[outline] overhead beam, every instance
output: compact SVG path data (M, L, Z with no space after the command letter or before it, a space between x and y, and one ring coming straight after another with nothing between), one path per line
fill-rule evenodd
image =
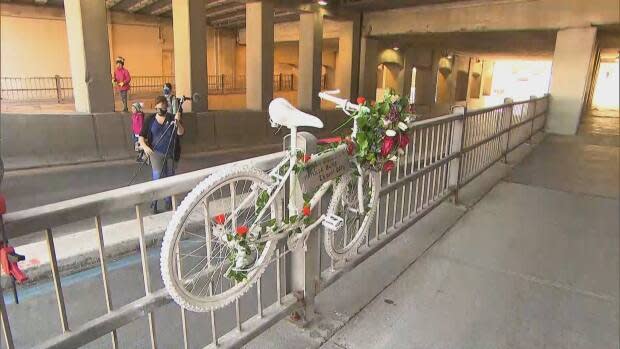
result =
M227 14L243 11L245 11L245 5L243 4L239 4L241 5L237 5L224 8L220 10L214 11L207 11L206 16L207 18L220 17Z
M106 6L109 10L110 9L117 5L124 0L106 0Z
M167 11L161 9L165 9L169 6L171 10L171 0L160 0L148 6L147 6L140 11L140 13L145 14L151 14L156 11L162 11L157 13L160 13L158 14L164 13Z
M207 10L224 5L232 1L228 0L214 0L212 1L208 1L205 6L205 7Z
M365 13L363 26L370 29L370 36L379 36L399 34L432 33L444 33L470 31L536 30L554 30L572 27L582 27L618 23L618 14L620 10L620 3L616 0L583 1L579 0L539 0L535 1L525 0L474 0L434 5L428 5Z
M213 26L220 27L232 27L241 26L245 24L246 20L245 16L233 16L231 17L225 18L212 21L209 23ZM299 15L297 12L291 11L283 11L285 12L274 13L274 22L290 21L297 20Z
M128 11L134 13L139 11L144 8L153 4L160 0L140 0L140 1L136 3L128 8Z

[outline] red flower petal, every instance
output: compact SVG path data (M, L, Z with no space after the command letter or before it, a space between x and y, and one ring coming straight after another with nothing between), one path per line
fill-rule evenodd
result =
M385 162L383 166L383 170L386 172L390 172L395 166L393 161L389 160Z
M242 236L246 235L249 230L247 226L243 225L242 226L238 226L236 229L236 233L241 236Z
M305 204L303 208L303 215L307 217L311 215L311 208L309 204Z
M409 143L409 138L407 134L405 133L401 133L398 135L398 139L399 147L401 148L405 148Z
M381 154L384 158L388 155L389 155L393 148L395 143L395 137L384 136L381 149Z
M306 153L303 157L303 162L306 163L309 161L310 161L311 157L311 155L307 154Z
M357 104L361 104L360 105L364 103L365 103L366 99L364 97L360 96L361 97L358 97L356 101L357 101Z
M220 214L213 217L214 220L217 224L222 225L225 223L226 218L225 214Z

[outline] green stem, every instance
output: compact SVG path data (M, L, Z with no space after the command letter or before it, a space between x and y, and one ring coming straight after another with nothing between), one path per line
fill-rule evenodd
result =
M346 125L351 121L353 120L355 116L352 115L339 126L331 132L335 133Z

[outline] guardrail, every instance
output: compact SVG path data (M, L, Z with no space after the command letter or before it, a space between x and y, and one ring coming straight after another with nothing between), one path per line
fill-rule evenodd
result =
M166 306L171 300L164 289L153 290L141 205L155 199L173 196L175 208L177 200L205 177L225 166L251 164L266 171L284 157L282 152L101 193L5 215L4 222L9 239L30 234L44 234L51 262L51 273L58 311L60 333L44 341L35 343L37 348L75 348L96 341L100 346L108 335L113 348L118 347L120 328L148 317L148 344L153 348L163 341L162 347L189 347L192 340L198 340L201 346L238 347L248 342L267 328L292 312L310 316L316 295L384 246L452 195L458 200L459 189L525 142L544 129L548 106L548 96L521 102L511 102L499 106L424 120L413 124L410 143L392 172L382 174L382 188L377 214L366 241L358 250L358 254L344 265L334 265L322 248L322 234L316 231L308 238L307 248L290 251L283 245L279 246L275 260L250 293L225 308L209 313L201 320L174 305ZM107 314L77 323L70 323L55 251L54 228L85 219L92 219L99 245L99 261L106 304ZM111 293L120 291L111 289L107 270L108 264L101 215L129 208L135 210L136 230L132 232L138 240L145 295L115 309L111 301ZM6 306L0 292L0 314L8 348L14 348L14 333L19 332L19 342L26 342L30 328L11 328ZM180 334L177 343L171 335L157 336L155 311L166 309L166 331ZM34 327L37 321L51 321L42 314L33 317L29 326ZM190 332L191 322L200 321L200 330ZM326 207L320 202L318 206L319 213ZM88 308L82 304L74 313Z
M0 77L0 98L4 101L24 102L33 101L47 101L54 100L59 104L73 99L72 77L65 77L57 75L53 77L31 77L27 78L15 77ZM212 95L242 93L246 92L245 75L234 76L221 74L221 75L207 75L208 93ZM131 93L161 93L164 84L169 82L174 86L175 76L133 76L131 83ZM273 78L273 91L291 91L296 90L296 82L294 74L276 74ZM327 88L327 77L323 75L321 81L322 90Z

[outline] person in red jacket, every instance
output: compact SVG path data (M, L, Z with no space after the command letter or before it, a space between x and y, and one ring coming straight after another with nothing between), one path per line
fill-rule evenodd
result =
M128 112L128 93L130 86L131 77L129 72L124 66L125 61L124 58L119 56L116 60L116 67L114 73L113 84L114 82L115 87L119 92L123 105L123 112Z

